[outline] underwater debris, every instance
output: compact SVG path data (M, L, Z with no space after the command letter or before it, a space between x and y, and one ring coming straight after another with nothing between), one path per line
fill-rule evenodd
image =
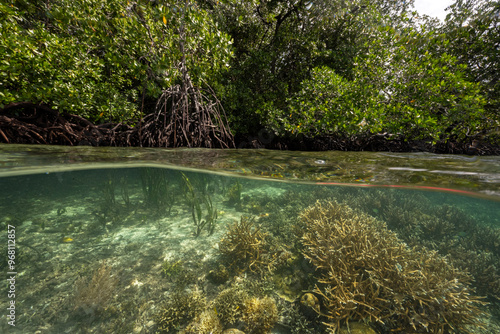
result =
M459 271L434 251L411 249L398 239L395 233L389 230L384 223L364 213L352 210L349 206L332 201L326 202L319 202L303 211L301 215L305 230L302 239L305 257L313 263L319 274L318 283L314 291L320 297L325 309L331 332L335 333L344 321L367 320L381 324L386 330L397 329L410 332L420 331L443 332L461 330L468 324L480 325L478 320L483 313L478 307L483 304L480 297L474 296L469 286L471 278L468 274Z
M110 300L113 296L119 279L111 273L111 267L109 266L103 261L98 269L93 274L90 280L85 277L80 277L75 284L75 293L73 302L74 306L74 310L82 310L87 315L93 315L98 312L106 309Z
M191 292L176 292L172 294L164 305L157 319L158 325L158 333L166 333L178 327L189 323L197 316L202 313L206 306L206 298L202 293L196 290Z
M263 298L250 298L245 301L242 319L246 323L245 331L252 334L264 334L270 331L278 320L278 312L275 300L270 297L265 297Z

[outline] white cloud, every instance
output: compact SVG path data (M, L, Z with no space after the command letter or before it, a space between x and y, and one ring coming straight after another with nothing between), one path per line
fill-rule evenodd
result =
M415 10L421 14L425 14L434 17L438 17L443 22L448 12L445 12L445 9L449 6L454 3L454 0L415 0L414 2Z

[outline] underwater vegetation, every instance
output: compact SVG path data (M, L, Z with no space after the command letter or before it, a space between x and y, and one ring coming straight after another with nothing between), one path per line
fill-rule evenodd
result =
M226 202L230 205L240 209L241 206L241 195L243 187L241 183L237 180L236 181L232 186L231 185L227 191L227 200Z
M141 184L145 205L155 210L160 214L166 214L170 215L172 207L175 202L175 192L172 183L174 172L169 170L154 168L143 168L141 171ZM127 192L127 197L124 196L124 199L129 197ZM126 189L126 187L122 187L122 189Z
M481 298L475 296L470 286L471 277L449 264L447 260L435 252L424 249L410 248L399 239L395 233L387 229L386 224L362 212L354 210L344 204L331 201L319 202L303 211L301 217L304 230L302 237L305 257L311 261L317 269L318 283L313 292L319 296L323 305L321 312L328 320L331 333L337 332L343 322L362 320L370 320L386 331L418 332L425 331L440 333L463 330L466 325L473 324L480 326L479 319L482 314L480 307L484 303Z
M213 283L216 284L222 284L229 280L230 276L230 274L228 270L224 265L220 263L215 269L209 271L207 275L207 279Z
M217 210L213 205L210 195L204 190L200 191L195 189L189 178L184 173L180 173L184 182L185 196L187 202L191 209L193 221L195 226L194 236L198 237L205 228L210 236L213 233L215 229L218 216ZM202 203L204 205L206 212L205 216L203 217Z
M91 187L82 187L72 196L47 202L34 200L18 201L11 207L0 200L0 226L14 223L19 232L19 266L24 270L18 289L27 295L19 318L25 332L48 331L52 333L149 333L254 334L263 333L298 334L344 333L357 334L462 333L485 334L499 333L498 311L500 235L495 216L451 200L433 201L433 194L372 189L364 192L355 188L265 183L242 179L236 180L218 175L210 177L188 172L161 170L146 172L127 169L115 174L99 173ZM210 215L217 220L209 230Z
M104 262L102 262L99 268L95 270L90 280L85 277L80 277L75 284L74 307L76 311L82 310L85 315L93 315L106 309L108 303L115 293L118 281L117 276L112 274L111 267Z

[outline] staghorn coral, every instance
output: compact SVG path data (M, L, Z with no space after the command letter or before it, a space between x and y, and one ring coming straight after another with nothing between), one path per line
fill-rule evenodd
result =
M246 332L250 334L264 334L269 332L274 326L278 319L278 311L274 299L267 297L262 298L248 298L245 302L242 319L246 324Z
M272 272L274 260L270 253L270 246L266 239L267 234L261 231L260 227L255 226L255 219L243 216L239 221L230 226L228 231L219 243L219 251L231 261L230 266L234 268L239 268L244 270L249 269L253 272L257 272L267 268L267 269Z
M84 277L80 277L75 283L74 310L83 310L86 315L94 315L95 313L106 309L110 300L115 293L116 286L119 279L111 274L111 267L104 262L102 262L100 266L93 274L90 280Z
M359 191L343 197L343 203L367 213L386 222L389 228L393 230L410 246L426 247L448 257L451 264L471 274L473 278L472 284L476 288L478 293L500 299L500 229L488 221L483 221L478 218L478 212L472 213L456 205L445 204L437 205L421 194L410 194L397 191L378 190L372 193L363 193Z
M448 253L451 257L453 264L462 269L466 270L471 273L473 273L474 279L473 285L476 287L478 293L484 294L494 297L498 300L500 299L500 269L499 256L491 252L479 251L474 251L466 248L462 245L451 248Z
M354 323L349 323L349 325L341 328L339 330L339 334L377 334L377 332L368 325L364 323L356 322L352 322Z
M158 325L158 333L167 333L180 326L188 323L198 315L202 313L206 305L206 298L200 291L193 291L191 292L177 292L172 294L164 306L157 319Z
M334 334L343 322L362 319L379 322L389 330L445 332L449 330L462 330L467 324L475 324L482 313L478 306L482 303L480 298L473 296L469 287L470 277L456 269L434 251L410 249L400 241L394 232L389 231L384 223L366 214L353 210L346 205L333 202L318 202L302 212L301 216L305 229L302 239L305 257L313 263L320 275L315 293L321 297L331 330Z

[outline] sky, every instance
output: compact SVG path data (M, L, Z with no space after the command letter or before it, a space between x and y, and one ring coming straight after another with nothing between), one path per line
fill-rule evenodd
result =
M438 17L443 22L448 12L445 12L445 8L454 3L454 0L414 0L415 9L421 14L426 14L433 17Z

